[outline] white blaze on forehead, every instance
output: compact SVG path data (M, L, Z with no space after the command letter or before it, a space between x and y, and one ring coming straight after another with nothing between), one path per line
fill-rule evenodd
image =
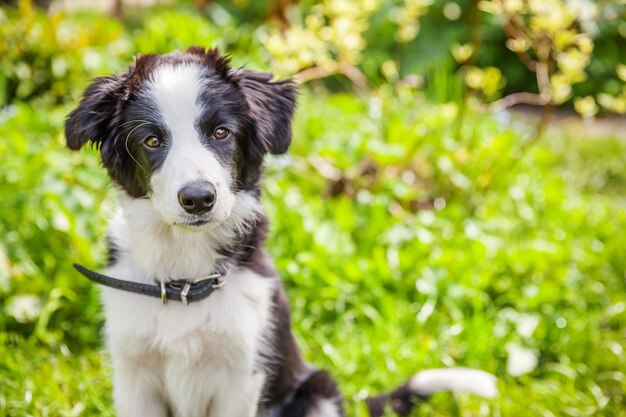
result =
M168 223L181 223L181 218L186 215L178 202L177 192L191 182L210 182L216 189L217 199L210 216L217 221L228 217L234 203L235 196L231 190L232 176L228 168L222 165L214 153L203 142L203 134L196 129L196 122L203 108L199 101L199 97L206 84L203 78L205 74L204 69L197 64L163 65L155 69L148 83L148 95L157 108L159 121L169 132L166 140L167 152L162 166L152 174L151 181L152 191L151 200L153 205Z
M180 129L186 130L194 127L197 110L198 97L202 88L202 68L195 64L179 64L177 65L163 65L155 69L150 81L150 93L154 99L166 126L174 132L178 133Z

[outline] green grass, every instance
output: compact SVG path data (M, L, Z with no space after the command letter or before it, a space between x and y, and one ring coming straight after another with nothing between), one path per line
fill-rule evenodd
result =
M388 166L400 166L394 161L371 179L356 178L354 195L329 196L330 186L308 162L314 152L332 162L334 156L355 159L345 165L348 172L360 157L349 132L370 118L359 101L346 97L314 99L305 94L297 118L292 160L272 161L266 177L265 203L273 225L268 245L285 280L294 310L294 326L307 359L332 371L343 387L352 413L355 398L392 387L412 373L428 367L459 365L477 367L499 375L501 395L495 402L441 393L421 408L419 415L620 415L624 408L625 330L624 236L620 232L626 225L624 173L613 169L623 161L626 144L609 138L596 143L592 153L585 138L553 138L531 148L500 182L498 189L451 192L445 208L413 211L405 200L415 192L427 202L429 190L422 185L408 188ZM2 316L0 383L0 404L10 416L92 414L112 415L109 372L97 333L102 324L94 289L69 269L69 262L81 258L81 246L86 237L102 241L102 224L110 210L90 212L76 205L72 222L93 228L76 233L55 231L68 241L29 256L55 255L61 270L53 281L25 272L11 277L11 289L1 296L9 302L15 293L37 293L48 304L60 289L69 293L58 302L49 320L31 325L20 324L7 315ZM536 351L540 363L533 372L516 379L506 374L507 342L517 342ZM95 164L95 155L74 155L57 172L69 192L99 194L66 174L85 167L101 184L102 172ZM531 336L521 336L515 329L521 314L537 316L539 324ZM487 130L491 118L478 116L462 128ZM416 147L432 147L442 132L435 132ZM87 246L94 259L102 259L102 245ZM54 156L66 153L57 140L49 143ZM14 117L36 118L32 109L22 108ZM342 124L317 123L333 112ZM19 244L36 248L27 235L18 235ZM29 202L45 205L45 195L30 197ZM61 125L59 120L48 128L55 137ZM424 121L433 128L448 129L437 121ZM14 262L11 245L4 243L10 262ZM8 231L11 218L3 215L2 224ZM22 222L33 221L27 210ZM559 319L566 319L566 327L558 328ZM34 166L15 160L23 169ZM425 159L416 170L428 168ZM603 177L607 181L592 181L592 177ZM428 152L416 152L413 159Z
M527 148L532 128L519 122L503 123L489 115L477 114L457 103L432 104L420 92L401 85L386 85L361 97L304 88L294 126L294 142L289 156L268 161L263 201L273 226L267 245L285 282L292 305L294 328L306 358L336 376L346 397L349 415L365 415L358 398L390 388L421 369L455 365L481 368L499 376L500 397L489 401L466 395L439 394L415 412L414 416L626 416L626 234L626 143L613 138L593 139L553 133ZM62 121L87 81L82 71L65 96L20 100L0 111L0 358L0 416L113 416L110 371L100 336L102 322L96 289L70 268L75 260L95 267L104 261L104 227L114 208L114 195L94 151L72 154L63 147ZM190 42L205 33L196 19L182 14L146 17L146 28L135 22L118 36L129 45L151 42L145 34L157 20L178 25L189 17L193 31ZM539 362L531 372L516 378L506 373L509 343L516 343L533 351ZM21 295L33 295L41 304L34 317L21 320L14 308ZM168 48L179 40L156 38L154 48ZM531 317L538 324L531 333L520 328ZM105 58L114 53L107 48L94 52Z

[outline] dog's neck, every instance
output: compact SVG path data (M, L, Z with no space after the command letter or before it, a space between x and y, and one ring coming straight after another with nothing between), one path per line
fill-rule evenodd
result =
M189 279L200 278L216 271L234 268L247 261L251 255L251 250L259 249L265 237L265 220L257 197L247 193L240 193L231 215L224 221L196 231L166 224L154 209L149 199L133 199L126 196L120 196L120 211L110 225L109 234L110 243L123 261L132 263L141 275L133 280L148 282L185 278ZM263 224L259 231L259 222Z

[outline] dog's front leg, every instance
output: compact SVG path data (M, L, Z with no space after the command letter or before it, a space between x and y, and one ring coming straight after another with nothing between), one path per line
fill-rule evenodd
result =
M264 373L258 372L251 376L245 375L234 377L227 383L223 384L212 404L209 414L210 417L216 416L243 417L253 417L257 415L258 409L258 405L261 395L265 378Z
M157 379L153 372L145 368L126 362L116 361L114 368L114 398L118 417L168 417L168 406L158 391Z

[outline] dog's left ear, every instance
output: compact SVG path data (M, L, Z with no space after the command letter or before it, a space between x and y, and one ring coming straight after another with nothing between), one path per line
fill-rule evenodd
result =
M239 76L239 83L247 102L255 127L257 137L266 151L275 154L282 154L286 152L291 141L291 123L296 104L297 91L294 83L290 80L271 82L272 75L267 73L261 73L250 71L240 71Z

